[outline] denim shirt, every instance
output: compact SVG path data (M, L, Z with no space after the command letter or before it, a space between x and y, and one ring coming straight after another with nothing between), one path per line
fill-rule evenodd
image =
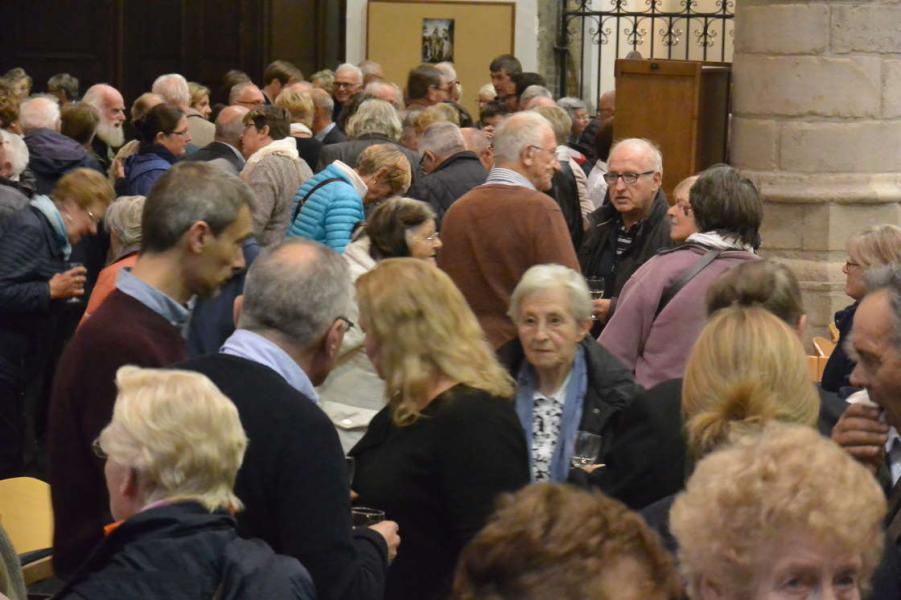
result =
M315 403L319 404L319 397L310 379L306 374L288 354L277 345L259 334L246 330L238 329L228 338L220 349L221 353L244 358L270 368L281 376L295 389L309 398Z

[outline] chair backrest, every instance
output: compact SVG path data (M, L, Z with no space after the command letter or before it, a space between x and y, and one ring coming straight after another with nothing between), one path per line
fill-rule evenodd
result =
M22 554L52 547L53 516L50 491L50 487L47 483L33 478L19 477L0 481L0 522L6 531L17 553Z
M814 337L812 341L818 356L828 358L833 352L835 347L835 343L823 337Z

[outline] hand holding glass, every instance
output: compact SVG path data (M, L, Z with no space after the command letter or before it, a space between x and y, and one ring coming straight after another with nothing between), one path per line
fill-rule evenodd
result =
M596 469L605 466L595 464L601 449L602 437L596 434L584 431L578 431L574 444L574 448L571 460L571 466L574 468L580 468L590 472Z

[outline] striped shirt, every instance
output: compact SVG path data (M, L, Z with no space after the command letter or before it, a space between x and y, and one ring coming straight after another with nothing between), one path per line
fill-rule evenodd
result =
M524 187L533 190L538 191L533 184L521 174L513 170L500 167L494 167L489 173L484 185L494 184L516 186Z
M640 229L641 223L633 225L630 229L626 229L624 224L621 221L616 230L616 256L619 257L623 255L631 246L637 236Z

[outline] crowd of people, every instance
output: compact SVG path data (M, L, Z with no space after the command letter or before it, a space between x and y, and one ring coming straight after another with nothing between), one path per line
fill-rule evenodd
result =
M755 184L729 165L714 165L663 191L664 155L652 140L615 136L615 92L593 99L555 98L540 74L525 72L514 55L491 60L472 116L452 63L418 65L399 86L372 60L305 75L286 60L269 64L258 82L233 69L212 87L164 73L129 106L116 88L97 82L83 93L72 74L55 74L39 94L24 69L11 69L0 82L0 478L33 474L49 480L53 504L53 565L57 598L287 598L332 600L633 599L901 598L901 227L877 223L848 239L845 292L854 302L835 316L840 341L816 384L806 358L807 320L798 277L786 265L760 257L763 202Z

